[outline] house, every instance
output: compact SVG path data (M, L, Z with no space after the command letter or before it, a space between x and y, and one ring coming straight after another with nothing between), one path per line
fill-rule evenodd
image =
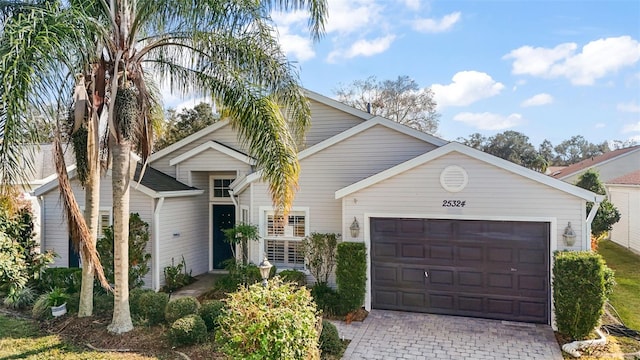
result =
M609 201L621 212L621 220L613 226L610 235L611 240L633 251L640 252L640 145L608 152L600 156L594 157L566 167L551 175L556 178L571 183L575 183L583 173L589 169L595 169L599 174L600 180L604 183Z
M586 214L585 201L600 202L602 197L585 190L454 142L449 142L368 113L360 111L308 90L312 114L311 125L299 154L301 169L298 192L286 222L274 213L268 191L254 162L227 121L220 121L152 155L140 184L131 183L131 211L139 213L151 226L152 269L147 284L156 290L164 283L162 268L183 258L194 275L220 269L222 261L231 257L230 247L224 242L221 230L239 222L257 224L262 238L249 246L249 258L256 264L266 257L279 268L304 268L299 241L312 232L342 234L342 241L365 242L369 256L365 307L472 316L552 324L551 299L551 261L553 251L589 249L590 224L596 210ZM45 247L60 250L55 266L69 266L68 237L60 213L55 182L36 191L43 202L44 215ZM101 198L105 223L109 221L111 202L108 174L102 182ZM85 196L74 180L74 190L81 204Z
M640 164L638 164L639 169L619 177L606 181L605 185L611 202L617 207L621 214L620 221L613 225L610 236L611 240L633 251L640 253Z

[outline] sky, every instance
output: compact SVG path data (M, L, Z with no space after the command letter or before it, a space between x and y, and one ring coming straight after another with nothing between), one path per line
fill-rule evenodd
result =
M488 1L362 0L328 0L329 14L324 37L316 43L310 39L305 12L273 13L281 46L298 70L302 87L335 99L335 89L372 76L385 80L407 75L421 87L432 89L441 115L438 136L451 141L477 132L487 137L508 130L522 132L536 147L546 138L555 145L578 134L593 143L615 140L640 140L640 0L585 1L563 0ZM177 107L186 106L174 98L164 104Z

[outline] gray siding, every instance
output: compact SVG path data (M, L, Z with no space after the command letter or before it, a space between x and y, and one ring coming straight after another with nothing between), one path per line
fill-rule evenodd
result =
M309 232L342 233L342 202L335 199L335 191L436 148L433 145L382 126L377 125L302 160L299 182L299 189L294 202L293 207L309 207ZM252 212L252 220L257 224L261 215L259 211L259 206L271 206L271 199L264 183L255 183L253 192L254 196Z
M305 142L303 148L307 148L344 131L365 121L357 117L334 108L312 100L310 100L310 105L312 117L311 125L305 136Z
M617 207L621 214L620 221L613 225L611 232L611 240L625 247L640 253L640 220L640 186L624 186L608 185L608 191L612 204Z
M234 172L238 171L245 174L251 171L251 166L241 161L212 149L210 149L178 164L177 168L178 173L177 180L188 184L189 180L189 173L193 171L202 171L223 172L227 171ZM191 184L189 185L197 187L196 185ZM198 187L200 189L207 189Z
M584 200L491 165L458 153L451 153L342 198L345 210L342 218L343 226L342 233L348 232L348 227L356 216L361 225L361 229L368 227L365 216L386 215L393 217L450 218L498 220L555 219L556 227L550 230L556 234L552 238L551 250L566 248L562 239L562 234L568 222L571 222L578 239L582 239L586 229L585 219ZM463 167L468 173L469 181L465 189L457 193L449 193L440 186L440 175L442 170L449 165L457 165ZM443 207L443 200L461 200L466 202L464 207ZM572 250L584 249L589 245L577 240ZM361 231L359 238L351 241L365 241L366 231ZM553 243L553 238L557 239L557 248Z

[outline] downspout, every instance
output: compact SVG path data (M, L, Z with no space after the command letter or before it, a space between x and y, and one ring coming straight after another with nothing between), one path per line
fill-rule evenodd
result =
M599 208L600 204L603 199L602 197L596 197L594 200L594 204L587 217L586 222L587 227L586 236L587 240L586 238L587 249L591 248L590 244L591 230L592 226L592 222L594 219Z
M45 234L45 197L40 195L37 199L39 200L40 209L39 230L39 253L43 253L45 248L44 245L44 240L46 239Z
M159 226L160 218L160 212L163 205L165 198L161 196L155 206L153 217L153 232L152 230L153 238L153 291L159 291L160 287L160 224Z
M229 194L235 209L234 210L235 214L235 218L236 220L234 225L238 224L238 220L237 222L238 216L238 211L239 209L237 200L233 190L229 189L228 192ZM238 244L236 244L235 249L235 253L237 254L239 253ZM242 259L244 255L241 255L241 259ZM238 261L237 257L236 260L237 261Z

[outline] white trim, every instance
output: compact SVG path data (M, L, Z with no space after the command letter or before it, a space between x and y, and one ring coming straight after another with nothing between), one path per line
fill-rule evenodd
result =
M447 144L448 142L444 140L414 129L391 120L378 116L377 116L369 120L346 130L304 150L299 152L298 159L301 160L362 132L375 126L380 125L404 134L432 144L436 146L442 146Z
M57 173L45 178L50 180L49 181L36 189L32 192L34 196L40 196L58 187L59 185L57 180L58 178ZM75 178L77 172L76 170L76 166L75 164L68 167L67 168L68 177L71 181L71 179Z
M371 292L372 288L371 279L371 255L370 251L371 247L370 220L372 217L377 218L401 218L424 219L440 219L463 220L500 221L540 222L549 223L549 252L548 256L549 266L548 283L549 293L548 302L550 314L548 320L553 325L555 321L552 299L552 279L553 253L558 247L558 238L557 217L534 217L512 216L490 216L468 215L436 214L432 215L426 214L383 213L364 213L364 242L367 254L367 278L365 298L365 309L371 312L371 306L372 296ZM346 218L343 217L343 223Z
M448 144L412 159L341 189L335 192L335 198L339 199L414 168L427 163L430 161L453 152L457 152L529 179L592 202L601 202L605 197L565 182L537 172L497 157L455 142L452 142Z
M286 236L274 237L270 237L266 236L266 216L270 213L274 213L275 211L273 206L258 206L258 228L260 237L259 242L259 259L262 259L266 256L265 251L265 239L272 240L292 240L296 241L300 239L300 237L290 237ZM310 234L310 207L297 207L293 206L290 211L290 214L297 212L305 214L305 237Z
M231 202L237 205L234 199L235 191L231 187L237 177L237 171L236 174L209 174L209 180L208 184L209 188L209 202L219 202L226 203ZM229 197L214 197L214 180L235 180L230 183L229 190Z
M626 189L640 188L640 184L624 184L608 183L604 183L605 187L610 188L628 188Z
M221 119L215 123L175 143L155 153L150 156L148 162L151 163L175 151L192 142L217 130L229 124L229 119Z
M336 109L357 117L361 119L366 120L370 119L375 116L365 111L360 110L340 102L336 100L307 89L303 89L303 92L306 97L310 99L320 103Z
M261 179L261 171L259 171L250 174L241 179L238 179L231 184L230 183L230 187L234 192L234 193L238 195L239 194L248 186L257 180Z
M574 175L585 172L590 169L599 167L600 166L619 159L631 154L636 153L634 152L640 151L640 146L638 146L638 148L624 153L603 161L595 163L587 167L583 168L580 169L559 177L556 179L563 180ZM582 161L586 161L588 160L584 160ZM561 172L562 174L562 170L560 170Z
M164 203L165 198L161 196L156 204L155 208L153 211L153 216L152 239L153 239L152 248L153 253L152 258L152 289L156 292L160 290L160 223L160 212Z
M249 165L255 165L255 159L254 159L247 155L216 142L211 140L200 145L195 148L184 153L170 160L169 163L170 166L174 166L199 154L205 151L210 150L215 150Z

